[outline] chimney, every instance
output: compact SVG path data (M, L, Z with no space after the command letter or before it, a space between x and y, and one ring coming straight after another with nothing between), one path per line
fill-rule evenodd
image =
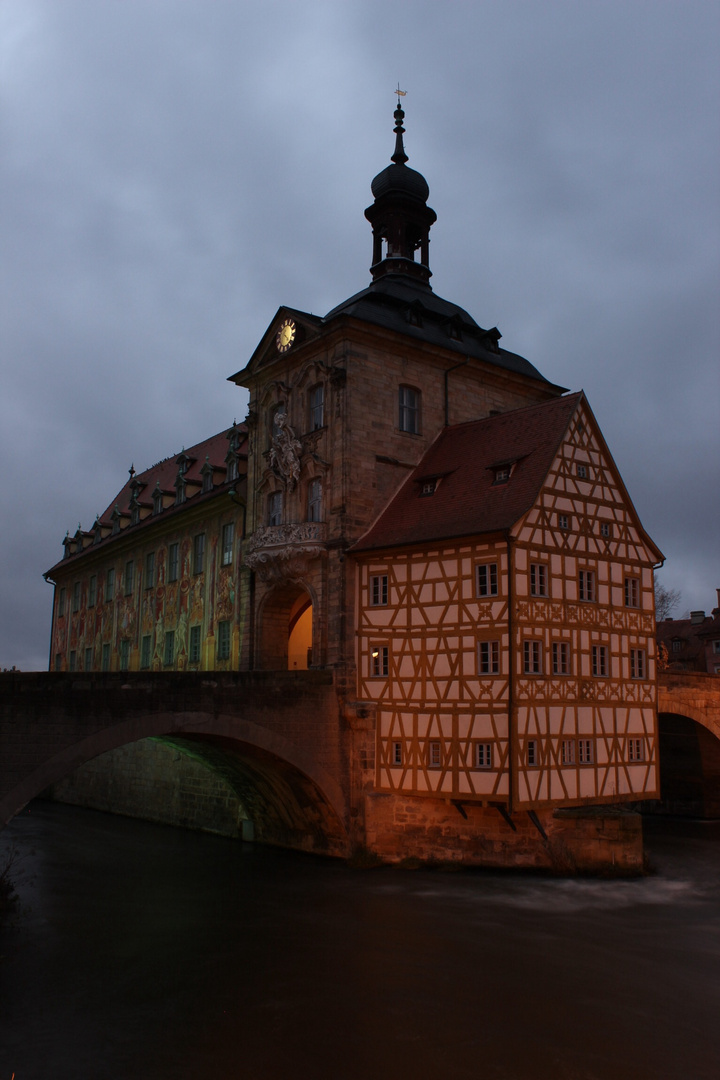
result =
M702 623L705 618L705 614L704 610L700 610L696 611L690 611L691 625L698 625Z

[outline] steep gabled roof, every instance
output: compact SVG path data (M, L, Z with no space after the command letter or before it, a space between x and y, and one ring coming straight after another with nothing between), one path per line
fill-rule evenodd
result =
M583 395L576 393L503 414L445 428L372 527L350 550L357 552L474 535L507 531L530 509L537 498L573 415ZM496 470L505 464L513 467L507 483L495 483ZM438 480L434 494L425 497L421 494L423 480Z

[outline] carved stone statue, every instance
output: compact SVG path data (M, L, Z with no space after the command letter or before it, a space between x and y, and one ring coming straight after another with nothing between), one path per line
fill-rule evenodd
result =
M289 424L287 413L278 413L275 418L276 432L273 436L269 456L270 466L275 474L285 485L289 492L293 491L298 482L300 475L300 455L302 451L302 446Z

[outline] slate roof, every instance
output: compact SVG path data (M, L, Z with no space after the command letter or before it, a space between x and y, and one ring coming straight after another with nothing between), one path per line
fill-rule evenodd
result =
M533 505L564 437L571 419L583 395L579 392L500 415L445 428L373 525L349 550L353 553L509 530ZM495 468L508 463L514 463L509 482L495 484ZM428 496L421 495L422 480L439 478L435 492Z
M551 383L525 358L496 346L501 335L497 329L485 330L462 308L436 295L430 286L401 275L387 275L338 305L324 317L323 323L327 325L340 316L345 315L397 332L419 341L481 360L489 364L536 380L556 389L563 390ZM419 317L419 325L410 320Z

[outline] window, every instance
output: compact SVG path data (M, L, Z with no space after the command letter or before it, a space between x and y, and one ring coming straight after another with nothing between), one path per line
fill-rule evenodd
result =
M643 741L641 738L630 738L628 741L628 760L631 762L639 762L644 760Z
M577 464L576 469L576 474L579 479L587 479L588 475L587 466L584 464Z
M134 576L134 560L129 560L125 565L124 588L124 594L127 596L131 595L133 590Z
M222 533L222 542L221 565L226 566L232 565L233 558L234 536L234 523L223 524Z
M178 580L179 564L179 545L177 542L169 545L168 550L168 581L173 582Z
M152 494L153 508L153 515L156 516L162 512L163 506L163 494L158 481Z
M580 764L589 764L593 762L593 744L591 739L578 739L578 759Z
M322 482L320 478L313 478L308 485L308 510L307 519L311 522L320 522L322 519Z
M151 662L151 651L152 639L151 635L144 635L141 640L141 654L140 665L142 669L149 669Z
M526 756L527 766L534 767L539 764L538 749L538 744L536 739L529 739L526 743Z
M230 451L226 458L227 469L226 472L226 481L231 482L238 480L238 462L236 454Z
M511 470L511 466L507 465L505 465L494 468L494 475L493 484L503 484L509 481Z
M497 563L478 565L476 569L476 591L478 597L491 596L497 595L498 591L498 584Z
M632 679L644 679L646 676L645 651L640 649L630 649L630 675Z
M207 460L201 471L202 477L202 493L210 493L213 489L213 470L208 461Z
M105 587L105 601L109 602L114 599L115 577L115 573L114 568L110 567L106 572Z
M499 673L499 641L484 641L478 643L478 674L495 674Z
M120 671L127 671L129 667L130 641L127 638L120 641Z
M310 389L308 398L309 402L310 422L310 431L318 430L324 426L324 386L320 384L315 386Z
M639 607L640 601L640 584L638 579L633 577L627 577L624 582L625 596L625 606L635 608Z
M217 648L216 655L218 660L227 660L230 658L231 630L231 625L229 621L220 621L217 627Z
M672 642L672 652L680 652L683 647L683 640L676 638Z
M89 580L88 599L88 606L92 607L96 606L97 600L97 575L92 575Z
M408 386L399 386L399 430L405 432L415 434L420 434L420 391Z
M205 540L205 533L195 535L193 543L193 573L196 575L204 572Z
M531 595L536 596L547 596L547 567L543 564L530 564L530 587Z
M442 763L441 743L438 741L431 741L428 746L428 766L431 768L440 768Z
M165 631L164 642L163 664L167 667L172 665L174 661L174 639L175 635L174 631Z
M569 530L569 520L568 515L562 514L558 514L557 523L558 521L558 527L562 530Z
M475 745L475 767L479 769L485 769L492 768L492 743L488 742L482 742Z
M420 495L423 497L432 496L436 491L438 482L436 478L425 479L421 484Z
M271 526L278 526L282 524L283 504L282 492L278 491L270 494L268 502L268 524Z
M563 765L571 765L575 763L575 741L572 739L567 739L562 741L561 750L561 761Z
M399 740L392 743L392 764L396 766L401 766L403 762L402 744Z
M384 677L388 675L389 671L389 650L388 646L378 645L371 646L371 675L374 677Z
M199 663L201 656L201 625L194 625L190 627L189 644L189 663Z
M565 642L554 642L552 646L552 669L554 675L566 675L570 674L570 664L569 645Z
M370 600L371 606L383 606L388 604L388 575L373 575L370 580Z
M65 587L62 587L59 592L58 607L58 616L61 617L65 615L66 601L66 591Z
M179 475L176 479L175 484L176 492L175 505L178 506L184 504L186 500L186 483L183 476Z
M73 584L72 603L72 609L73 613L77 613L80 608L81 586L79 581Z
M612 534L612 528L610 523L606 522L602 522L600 526L600 533L603 538L610 538Z
M595 575L594 571L588 570L579 570L579 599L582 601L595 602Z
M111 651L109 643L103 643L101 654L101 667L103 672L108 672L110 669Z
M145 561L145 588L148 589L153 588L155 581L155 552L150 552L146 554Z
M76 651L71 649L69 656L69 672L76 672Z
M84 671L92 671L93 667L93 647L86 647L84 654Z
M527 674L538 674L542 673L542 646L540 641L534 640L526 640L524 643L524 672Z
M592 666L593 676L600 677L606 677L608 674L608 650L606 645L592 645Z
M712 644L713 649L713 653L720 654L720 640L714 640Z

